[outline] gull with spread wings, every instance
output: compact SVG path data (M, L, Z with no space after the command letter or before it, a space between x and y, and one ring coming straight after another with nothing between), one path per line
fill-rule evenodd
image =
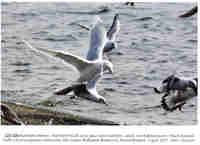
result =
M103 59L103 49L105 45L107 40L106 37L106 31L102 23L101 19L97 16L94 24L91 30L90 43L90 48L88 52L87 59L82 58L78 56L76 56L67 52L51 50L49 49L39 48L35 48L31 45L27 41L23 40L26 45L31 49L37 52L39 52L51 56L62 59L64 62L70 64L75 67L78 71L80 75L80 76L76 82L76 83L69 87L60 91L56 92L57 95L66 94L71 91L74 91L75 95L79 95L80 97L84 97L88 99L99 103L103 103L106 104L106 101L104 97L98 94L96 90L96 85L97 81L101 78L104 72L107 71L110 73L113 73L113 66L111 62ZM86 97L82 95L79 94L86 93Z
M116 14L114 17L113 22L106 34L106 38L107 40L103 50L103 53L107 53L112 51L113 49L117 48L116 37L116 36L120 30L120 27L119 14ZM89 31L90 29L89 27L81 24L76 24L83 28ZM93 57L91 56L87 56L88 59L93 59Z
M163 108L164 109L171 112L177 109L178 109L181 111L184 104L186 104L187 101L197 96L197 91L198 83L197 78L188 79L175 76L176 75L170 75L170 76L163 80L162 83L161 87L159 89L155 88L154 89L155 92L159 94L164 94L164 96L162 96L161 105Z

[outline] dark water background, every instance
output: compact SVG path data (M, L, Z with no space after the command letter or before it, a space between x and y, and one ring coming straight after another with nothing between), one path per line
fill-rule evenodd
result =
M21 103L35 105L39 102L48 98L53 101L57 101L62 100L63 103L59 104L52 108L56 110L71 112L92 117L110 120L127 124L136 125L191 125L197 123L197 103L196 98L192 100L184 106L183 113L178 111L171 113L166 113L160 108L153 107L160 104L160 95L154 93L152 87L161 85L159 84L164 78L173 73L187 77L195 77L197 74L197 15L183 19L178 18L178 16L193 7L195 3L136 3L135 7L126 6L122 3L20 3L2 3L2 39L1 44L2 70L2 100L8 100ZM119 13L120 17L121 27L119 34L117 37L118 49L114 50L110 56L114 65L114 75L105 75L99 83L97 89L107 100L110 106L94 103L80 98L72 100L67 96L60 97L53 95L54 91L69 85L79 77L70 67L64 66L62 62L50 58L30 51L20 40L26 39L34 46L67 51L76 55L85 57L89 46L89 33L76 25L75 23L90 25L94 15L98 14L102 19L107 29L111 24L115 13Z

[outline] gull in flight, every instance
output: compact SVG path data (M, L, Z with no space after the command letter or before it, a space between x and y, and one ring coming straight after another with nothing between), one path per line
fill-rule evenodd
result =
M195 7L183 14L178 17L182 18L189 17L195 14L196 12L197 14L198 8L196 5Z
M159 89L155 88L154 89L155 92L159 94L164 93L164 96L162 97L161 104L162 102L161 106L164 107L162 108L168 111L173 111L177 109L181 110L184 104L190 99L197 96L197 78L190 79L182 78L177 77L173 75L171 75L164 80L162 81L162 85Z
M120 29L120 27L119 14L116 14L114 17L113 22L111 26L107 32L106 35L107 41L104 47L103 52L104 53L110 52L114 49L117 48L117 45L115 41L116 41L116 36L118 33ZM89 31L90 29L90 28L86 26L81 24L76 24L83 28ZM89 57L91 57L91 56L86 57L89 59L93 59Z
M70 64L75 67L78 71L80 75L80 76L76 82L76 85L85 87L84 91L88 93L90 97L85 97L88 99L97 102L106 104L106 101L104 97L98 94L96 90L96 85L97 81L101 78L104 72L104 71L108 71L109 73L113 73L113 66L111 62L103 59L103 52L104 44L105 46L107 40L106 37L106 31L102 23L101 19L97 16L94 24L91 30L90 43L90 47L87 55L87 59L82 58L78 56L76 56L67 52L53 50L41 48L35 48L26 41L24 39L23 41L29 48L37 52L39 52L51 56L62 59L64 62ZM55 93L58 94L62 94L60 93Z

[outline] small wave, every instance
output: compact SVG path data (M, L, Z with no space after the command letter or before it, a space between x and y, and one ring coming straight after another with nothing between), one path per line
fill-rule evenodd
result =
M40 35L43 34L47 34L49 32L45 31L41 31L37 32L32 32L32 34Z
M39 36L38 37L36 36L31 39L40 40L55 41L75 41L78 39L76 37L71 34L67 34L69 35L60 36L56 35L44 36L43 37Z
M19 94L24 92L24 90L1 90L1 97L2 99L6 97L15 97L18 96L16 97L21 96Z
M25 44L21 41L19 41L15 43L18 45Z
M121 82L117 82L117 84L130 84L126 81L119 81Z
M120 56L124 54L121 52L114 52L111 54L116 55Z
M1 25L2 27L7 26L16 25L16 23L15 22L11 22L3 23L3 21Z
M89 11L81 11L83 12L79 11L66 11L62 13L74 14L85 15L85 14L90 15L96 15L109 12L110 11L112 10L110 8L106 6L101 6L103 7L99 7L97 10Z
M75 41L78 39L71 34L67 34L69 35L61 36L50 36L46 38L44 38L44 40L53 41Z
M32 72L28 69L18 69L13 71L15 73L30 73Z
M106 111L102 111L102 113L109 114L117 114L119 113L109 110L104 110Z
M79 112L79 113L84 112L83 110L79 109L72 109L72 111Z
M2 2L1 4L2 6L6 6L10 4L7 2Z
M196 38L194 41L194 39L190 39L189 41L188 39L188 42L197 43L197 42Z
M23 16L21 17L33 16L37 16L38 14L32 12L28 12L28 13L23 12L21 13L13 13L16 15Z
M151 76L144 76L144 80L154 80L155 78Z
M146 89L153 89L153 87L149 85L144 85L146 84L142 85L139 87Z
M105 91L113 92L117 91L115 89L111 88L104 88Z
M170 61L166 60L156 60L155 64L156 63L161 64L168 63Z
M50 69L56 70L63 69L61 67L57 66L53 65L55 66L51 66Z
M103 80L112 80L112 78L110 77L105 77L107 78L103 78Z
M183 60L187 58L187 55L181 55L183 56L179 56L178 59L179 60Z
M2 43L6 43L6 40L2 39L1 42Z
M128 13L119 13L120 17L122 15L130 17L136 17L136 15Z
M151 17L141 17L143 18L138 18L134 20L136 21L146 21L154 19Z
M14 62L16 63L12 63L9 65L22 66L28 66L32 64L28 62Z

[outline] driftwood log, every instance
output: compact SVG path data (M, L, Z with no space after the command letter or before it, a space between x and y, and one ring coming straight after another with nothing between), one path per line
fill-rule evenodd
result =
M5 120L9 123L15 125L24 125L24 124L19 118L15 112L7 105L3 103L0 103L1 109L1 118Z
M38 107L29 105L19 104L11 102L6 102L2 101L1 103L6 105L15 112L19 119L26 125L118 125L120 124L112 121L102 120L101 120L94 118L87 117L78 115L75 115L71 113L61 112L56 111L43 107ZM2 125L11 125L10 123L5 120L6 119L1 118L1 121Z

